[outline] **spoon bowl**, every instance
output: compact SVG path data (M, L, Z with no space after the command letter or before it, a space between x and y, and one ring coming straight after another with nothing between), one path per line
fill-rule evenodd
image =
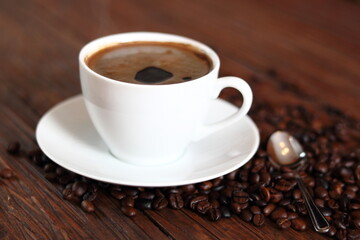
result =
M297 172L306 165L308 161L306 154L301 145L295 138L288 133L283 131L275 131L270 137L267 146L267 151L270 161L275 167L279 168L282 166L288 167L294 171L296 180L301 191L311 220L316 231L324 233L329 231L330 225L321 212L317 207L307 189L301 177Z
M307 159L306 154L299 142L292 136L288 133L283 131L276 131L270 136L267 146L267 151L269 156L271 156L269 159L274 166L278 168L285 166L291 169L295 170L299 170L304 167L308 163Z

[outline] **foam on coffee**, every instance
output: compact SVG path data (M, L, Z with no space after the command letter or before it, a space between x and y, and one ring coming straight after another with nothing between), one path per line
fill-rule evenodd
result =
M180 43L166 42L132 42L128 43L121 43L104 48L87 57L85 60L88 66L94 71L99 74L112 79L124 82L140 84L167 84L180 83L199 78L207 74L212 68L212 63L208 56L200 50L190 45Z

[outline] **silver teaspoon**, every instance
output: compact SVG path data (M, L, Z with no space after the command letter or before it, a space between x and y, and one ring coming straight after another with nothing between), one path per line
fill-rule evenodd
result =
M288 133L283 131L276 131L270 136L267 146L267 152L270 160L272 164L276 167L286 166L294 171L297 182L304 199L309 214L314 227L317 232L325 233L325 232L329 231L330 226L328 222L320 211L315 204L304 183L302 179L298 173L298 170L306 164L308 160L304 151L302 147L298 141L292 136Z

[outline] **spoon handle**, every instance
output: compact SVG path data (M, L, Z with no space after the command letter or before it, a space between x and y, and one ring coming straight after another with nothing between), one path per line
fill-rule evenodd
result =
M303 197L305 201L306 206L312 222L316 231L319 232L324 233L329 231L330 226L328 222L318 208L314 202L305 185L301 177L297 176L296 178L298 183L298 185L303 195Z

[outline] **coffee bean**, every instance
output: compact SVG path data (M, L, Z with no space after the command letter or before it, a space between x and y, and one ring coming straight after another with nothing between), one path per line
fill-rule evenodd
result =
M302 198L302 194L300 190L298 189L294 189L293 194L292 195L295 200L297 200L301 198Z
M221 217L221 213L219 209L217 208L210 208L207 212L208 219L211 221L218 221Z
M201 195L199 196L198 196L192 199L189 204L190 204L190 208L194 210L195 210L198 203L202 201L207 201L208 199L206 195Z
M174 209L179 209L183 208L184 204L184 202L180 194L175 193L171 193L169 196L169 206Z
M78 181L74 183L72 187L72 191L73 191L75 195L80 197L87 191L88 185L88 184L82 181Z
M241 191L234 191L233 194L233 201L241 204L243 203L247 203L249 200L249 194L247 192Z
M290 220L291 220L295 219L299 217L297 213L295 212L288 212L287 215L288 213L288 217L286 217Z
M271 196L269 189L263 186L259 188L259 191L262 199L267 202L270 200Z
M335 236L335 235L337 231L337 229L332 225L331 225L327 233L326 234L326 235L331 237Z
M13 171L9 168L4 168L0 170L0 177L5 179L9 179L13 177L14 175Z
M271 175L267 172L263 171L265 172L261 172L260 175L260 181L265 183L265 185L269 185L272 179L271 180Z
M181 186L182 191L187 193L191 193L195 191L195 189L196 189L194 184L188 184L190 185L185 185Z
M333 210L338 210L339 208L339 203L334 199L329 199L326 203L329 208Z
M230 208L233 213L238 214L243 210L241 209L243 209L241 204L236 202L232 202L230 205Z
M252 206L251 205L250 210L253 214L260 214L261 213L261 209L257 206Z
M149 191L144 191L139 194L139 198L143 199L147 199L151 200L155 198L155 192Z
M128 196L134 197L138 195L139 191L135 188L125 188L124 187L123 192Z
M286 206L286 210L290 212L296 212L296 208L295 205L291 204L289 204Z
M249 200L253 202L254 201L261 200L261 198L260 194L256 193L250 193L249 196Z
M220 206L219 200L218 202L216 199L211 199L209 201L212 209L213 208L219 208Z
M251 173L249 177L249 180L251 184L256 184L260 182L260 175L257 173Z
M72 193L72 189L70 188L65 188L62 193L64 199L68 199L69 197Z
M126 194L124 192L116 190L110 190L110 195L116 199L120 200L126 197Z
M271 195L270 198L270 202L274 203L278 203L283 197L283 194L282 193L275 190L276 191L270 191Z
M82 198L82 200L94 201L96 198L98 194L97 192L88 192L84 194Z
M271 219L276 220L280 218L287 218L287 213L285 209L281 207L279 207L272 211L271 216L270 214Z
M8 153L12 155L17 155L20 151L21 146L19 142L15 141L10 143L9 143L6 150L7 152Z
M259 227L263 225L264 225L265 221L265 219L264 215L260 213L261 214L255 214L253 217L253 224L258 227Z
M56 172L57 176L61 176L67 173L68 171L65 169L59 166L58 166L55 171L55 174Z
M128 206L122 206L120 209L122 213L129 217L131 217L136 216L137 212L137 211L134 207Z
M131 196L128 196L124 197L121 201L121 205L123 206L134 207L135 203L135 202L134 198L130 197Z
M291 221L289 219L285 218L278 218L276 221L276 225L277 223L278 228L282 229L286 229L290 227L291 225Z
M202 213L200 214L205 214L210 208L211 206L209 202L207 201L202 201L198 203L196 207L197 212Z
M253 214L249 211L251 210L246 209L244 210L240 213L240 215L241 219L245 221L246 222L250 222L252 220L253 216Z
M57 176L55 172L48 172L44 174L44 176L47 180L52 181L53 181L57 180Z
M263 208L263 212L264 216L268 216L275 210L276 206L274 204L271 204L267 205L267 206Z
M297 184L290 181L284 179L280 179L275 185L275 189L276 189L282 192L286 192L292 190L293 188L293 187Z
M67 200L72 202L77 203L80 201L80 198L74 194L72 190L70 189L72 188L65 188L62 193L63 194L63 198Z
M291 220L291 227L296 230L299 231L305 231L307 227L307 225L305 221L301 218L296 218Z
M74 177L72 175L68 174L65 175L63 175L58 178L58 182L63 185L65 185L71 182L71 180L72 182Z
M50 173L55 172L55 171L57 167L57 165L53 163L49 163L45 164L43 168L45 173Z
M155 198L152 204L152 208L156 210L160 210L163 209L168 206L168 200L164 197L159 197Z
M283 207L288 206L291 202L292 201L288 198L284 198L286 199L282 199L282 200L278 202L278 206L282 206Z
M315 199L314 200L315 204L319 207L321 208L325 206L325 201L322 199L317 198Z
M315 188L315 193L318 198L326 200L328 197L328 192L324 187L320 186Z
M81 208L86 212L93 212L95 211L95 207L93 203L94 202L92 202L88 200L83 200L81 203Z
M200 183L199 186L198 186L200 190L206 191L211 189L212 187L213 186L211 181L207 181Z
M227 180L235 180L236 178L236 176L238 172L238 170L234 170L236 171L233 171L227 174L225 177Z
M293 172L285 172L287 173L282 173L281 176L281 178L289 180L290 179L294 179L295 175L295 173Z
M135 201L135 208L143 210L148 210L152 208L152 199L142 198L137 198Z

